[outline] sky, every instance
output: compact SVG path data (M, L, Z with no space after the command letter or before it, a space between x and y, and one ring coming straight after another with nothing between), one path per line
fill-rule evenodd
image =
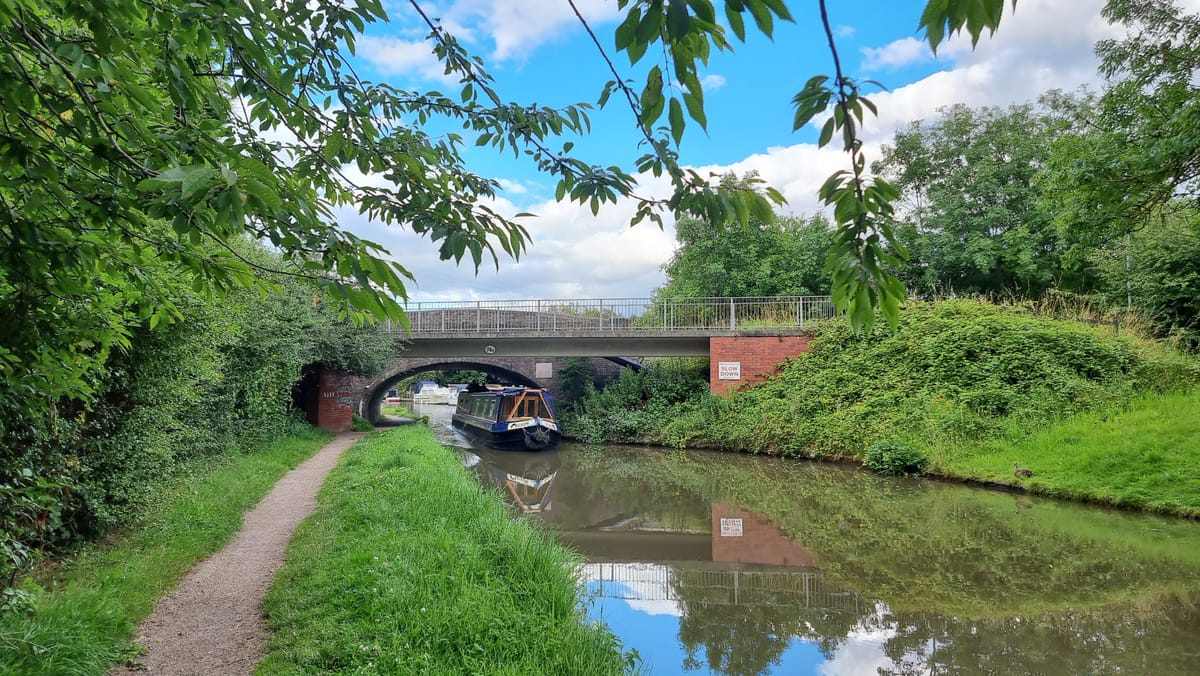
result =
M870 96L880 113L863 131L867 160L880 158L880 146L911 121L935 118L940 107L961 103L972 107L1002 106L1031 101L1050 89L1100 88L1094 43L1119 34L1099 16L1103 0L1022 0L1007 11L998 31L972 50L968 39L954 38L940 48L936 59L915 30L924 0L838 0L827 4L847 76L878 81L888 88ZM595 217L586 205L554 202L554 182L527 163L470 145L464 154L469 169L504 186L493 207L506 214L533 212L537 217L521 219L533 240L519 261L501 259L499 269L487 260L477 273L469 262L439 261L436 245L401 228L374 223L349 208L339 213L342 226L387 248L417 279L408 287L412 301L453 300L643 298L665 282L662 269L675 251L674 231L669 218L662 229L649 222L629 227L635 206L627 201L606 205ZM780 213L809 215L821 209L815 193L830 173L849 166L847 156L835 147L816 148L818 121L793 133L791 98L811 75L833 72L815 1L790 1L796 24L777 24L773 41L747 30L748 41L711 58L704 76L708 133L691 124L680 147L681 162L704 173L755 172L787 197ZM485 62L503 100L555 106L595 101L609 76L604 61L565 0L426 0L420 5ZM384 0L391 22L370 27L356 49L360 75L402 87L457 93L460 85L445 77L430 48L416 12L408 1ZM620 166L632 173L633 161L643 153L631 112L613 97L606 109L592 112L592 134L576 141L575 155L590 163ZM650 57L634 67L611 47L619 14L615 0L577 0L577 5L624 76L640 81ZM639 193L667 194L663 180L644 176Z

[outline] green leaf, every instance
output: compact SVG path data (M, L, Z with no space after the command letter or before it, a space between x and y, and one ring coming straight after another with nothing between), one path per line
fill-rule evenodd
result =
M685 121L682 106L677 98L671 97L669 105L669 112L668 117L672 136L674 141L677 146L679 145L683 136L685 127Z

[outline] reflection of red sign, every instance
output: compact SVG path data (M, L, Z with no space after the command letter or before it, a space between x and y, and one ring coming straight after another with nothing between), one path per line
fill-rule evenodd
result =
M728 503L715 503L711 506L712 522L712 561L806 567L813 565L813 556L800 544L787 537L764 515L744 509L736 509ZM735 528L738 534L730 535Z

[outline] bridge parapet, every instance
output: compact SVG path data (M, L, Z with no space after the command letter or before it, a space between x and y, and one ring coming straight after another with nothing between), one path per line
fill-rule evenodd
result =
M813 320L833 317L834 309L829 296L790 296L786 297L743 297L671 299L643 298L571 300L564 299L479 301L415 302L406 307L413 335L466 333L479 334L528 333L616 333L636 331L660 332L731 331L773 328L798 328ZM403 331L389 323L388 330Z

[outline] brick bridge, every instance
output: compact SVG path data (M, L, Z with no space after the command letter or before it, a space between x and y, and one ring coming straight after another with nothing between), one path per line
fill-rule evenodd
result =
M431 371L470 370L480 371L496 376L498 380L518 385L548 389L552 392L558 391L561 384L560 375L565 359L558 357L531 357L482 357L460 358L432 357L398 357L392 360L381 373L361 384L360 399L355 408L362 416L374 421L378 420L381 404L388 391L399 381L422 372ZM605 358L589 358L597 384L605 383L617 377L620 371L636 362L621 363Z
M631 358L671 356L700 356L709 357L711 391L719 394L766 379L780 362L808 350L809 322L834 315L829 296L799 297L662 299L544 300L414 303L407 306L409 328L389 325L388 329L407 336L400 355L378 376L365 383L338 373L323 373L306 405L310 419L324 429L348 429L352 411L374 420L386 391L397 381L422 371L469 369L491 373L515 383L556 389L562 357L590 357L600 380L612 378L619 367L609 359L628 366Z

